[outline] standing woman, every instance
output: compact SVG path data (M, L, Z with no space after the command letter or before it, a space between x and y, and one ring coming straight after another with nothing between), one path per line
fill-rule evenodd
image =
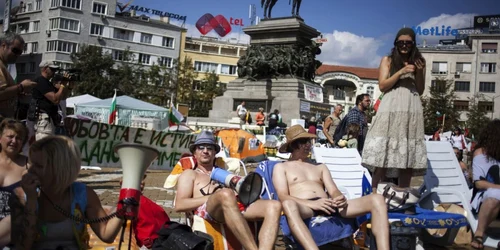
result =
M382 59L379 68L379 87L384 96L366 138L362 156L363 165L372 172L372 187L375 192L379 182L387 178L398 178L398 186L409 188L412 176L424 175L427 167L426 149L424 137L424 123L422 106L420 98L424 91L425 85L425 61L415 45L415 32L410 28L403 28L397 34L391 54Z

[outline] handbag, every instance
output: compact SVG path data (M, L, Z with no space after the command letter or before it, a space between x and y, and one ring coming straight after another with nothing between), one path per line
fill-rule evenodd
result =
M158 237L155 241L152 248L154 250L214 250L214 242L213 238L209 235L205 233L198 231L192 232L189 226L170 221L165 223L164 227L158 231Z
M420 194L417 190L410 188L401 188L392 183L383 182L378 184L377 189L377 193L378 193L384 196L387 206L388 210L394 210L405 209L416 204L420 198Z

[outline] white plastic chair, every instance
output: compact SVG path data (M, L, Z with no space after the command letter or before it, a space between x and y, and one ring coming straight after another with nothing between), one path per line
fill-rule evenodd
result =
M332 178L340 191L345 195L347 199L354 199L362 196L362 185L363 173L371 184L371 176L368 172L368 170L361 165L361 157L357 149L351 148L349 149L333 148L313 147L313 153L315 158L318 163L324 163L330 171Z
M472 213L472 208L470 203L472 196L471 190L469 188L461 168L451 145L448 141L427 141L428 169L424 179L424 191L420 205L425 208L432 209L438 205L444 203L453 203L462 205L466 213L466 217L471 227L473 232L476 232L477 226L477 216ZM496 248L500 240L494 239L485 235L484 246Z

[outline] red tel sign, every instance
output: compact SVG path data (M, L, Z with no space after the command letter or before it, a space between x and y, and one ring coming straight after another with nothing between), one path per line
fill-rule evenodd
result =
M196 27L202 35L206 35L208 33L213 30L220 36L223 37L232 31L231 25L244 26L242 18L236 19L231 17L229 22L224 16L220 15L214 17L211 13L207 13L200 17L196 23Z

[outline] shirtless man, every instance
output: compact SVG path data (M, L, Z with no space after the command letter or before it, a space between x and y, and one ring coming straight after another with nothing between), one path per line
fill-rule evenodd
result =
M215 181L211 181L210 177L216 153L220 151L220 147L216 142L212 132L203 131L198 136L194 144L190 145L190 150L194 156L197 162L197 166L195 170L184 170L179 178L177 192L174 209L178 212L193 212L197 215L207 220L220 223L226 223L229 228L245 249L249 250L264 249L274 249L274 244L277 237L280 217L282 211L280 202L267 200L258 200L246 207L237 201L236 194L233 190L226 188L219 189L215 191L219 186ZM249 227L247 221L263 221L258 237L260 246L258 248Z
M273 173L273 182L287 218L292 234L305 249L318 249L310 233L302 233L309 232L303 220L320 214L329 215L338 215L345 218L354 218L368 213L372 214L373 233L377 241L377 250L389 250L389 227L387 211L382 195L374 194L355 199L347 200L343 194L337 188L326 165L316 165L308 163L308 158L311 148L311 140L317 136L308 133L299 125L295 125L286 130L286 142L278 149L282 153L291 153L289 160L283 163L276 164Z

